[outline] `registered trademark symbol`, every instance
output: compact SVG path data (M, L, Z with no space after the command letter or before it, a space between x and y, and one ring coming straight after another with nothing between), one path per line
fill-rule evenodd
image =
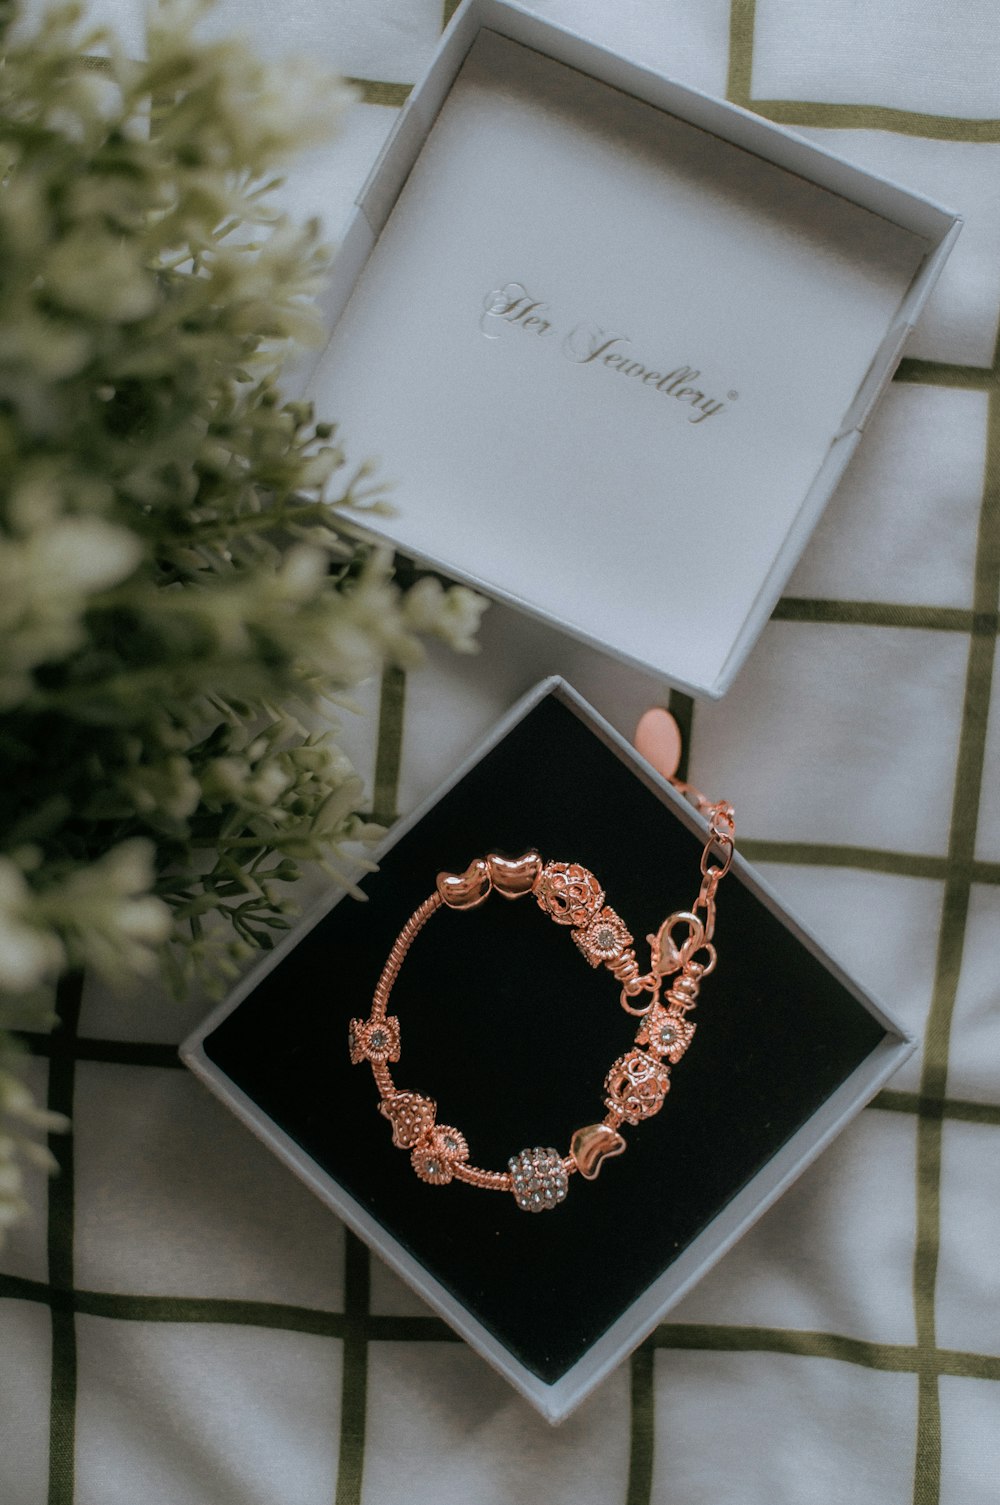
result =
M738 399L739 395L738 391L733 390L733 391L728 392L727 396L729 401L734 401Z

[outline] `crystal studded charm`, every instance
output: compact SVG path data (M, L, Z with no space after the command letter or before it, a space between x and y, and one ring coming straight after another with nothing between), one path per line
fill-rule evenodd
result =
M661 1108L670 1085L669 1068L660 1060L640 1049L633 1049L614 1063L606 1078L606 1107L632 1126L656 1114Z
M512 1190L518 1206L524 1211L537 1212L553 1208L565 1199L568 1189L568 1176L557 1150L551 1147L525 1149L511 1158L508 1163L512 1178Z
M446 1185L453 1179L455 1165L468 1161L469 1152L467 1143L460 1131L448 1125L438 1125L416 1144L412 1150L411 1161L414 1171L421 1180L434 1185Z
M412 1148L433 1128L436 1109L435 1102L414 1092L400 1091L382 1100L379 1105L379 1111L389 1122L392 1128L393 1144L399 1148Z

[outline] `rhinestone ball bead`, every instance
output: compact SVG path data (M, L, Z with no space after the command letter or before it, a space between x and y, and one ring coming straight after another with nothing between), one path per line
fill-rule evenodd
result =
M509 1160L508 1165L511 1173L513 1193L519 1207L525 1211L538 1212L555 1207L566 1198L568 1187L568 1176L557 1150L551 1147L525 1148Z

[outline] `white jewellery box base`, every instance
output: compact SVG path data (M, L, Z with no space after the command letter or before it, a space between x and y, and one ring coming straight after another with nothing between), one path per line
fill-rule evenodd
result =
M379 873L365 880L371 903L326 901L256 968L181 1049L183 1058L212 1091L458 1332L550 1421L560 1421L633 1349L859 1111L914 1048L902 1030L849 980L738 855L719 898L718 969L705 980L702 1019L661 1115L627 1134L627 1150L589 1184L575 1176L565 1204L536 1216L520 1211L509 1194L459 1186L427 1186L414 1175L408 1152L393 1147L368 1067L348 1062L347 1019L366 1014L376 979L401 925L433 885L433 872L501 845L523 851L533 835L542 853L590 865L638 940L688 895L704 836L704 823L574 691L552 679L525 696L435 795L391 833ZM420 934L392 996L403 1039L396 1084L433 1095L442 1119L463 1131L477 1163L500 1168L523 1144L567 1144L572 1128L595 1118L604 1073L640 1023L621 1012L613 979L587 967L563 930L529 909L497 901L464 915L442 914ZM559 799L565 784L553 737L578 770L583 787Z

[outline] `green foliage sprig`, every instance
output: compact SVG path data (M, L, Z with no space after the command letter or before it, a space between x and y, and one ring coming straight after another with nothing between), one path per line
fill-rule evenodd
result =
M331 505L380 505L366 468L348 476L333 427L279 394L277 373L291 344L321 337L314 301L327 262L315 223L295 228L274 209L275 170L290 153L328 136L349 92L307 70L266 68L236 42L199 42L192 31L201 7L170 3L151 14L146 61L128 61L113 35L85 27L79 6L59 7L23 38L10 0L0 0L0 473L0 1230L21 1211L20 1152L47 1160L31 1134L57 1125L33 1104L18 1073L13 1024L43 1026L54 981L70 967L113 978L207 960L231 970L288 923L288 890L306 861L338 868L345 843L371 838L360 779L316 710L386 662L414 663L428 631L469 650L482 605L470 592L426 578L400 591L383 552L348 541L332 522Z

